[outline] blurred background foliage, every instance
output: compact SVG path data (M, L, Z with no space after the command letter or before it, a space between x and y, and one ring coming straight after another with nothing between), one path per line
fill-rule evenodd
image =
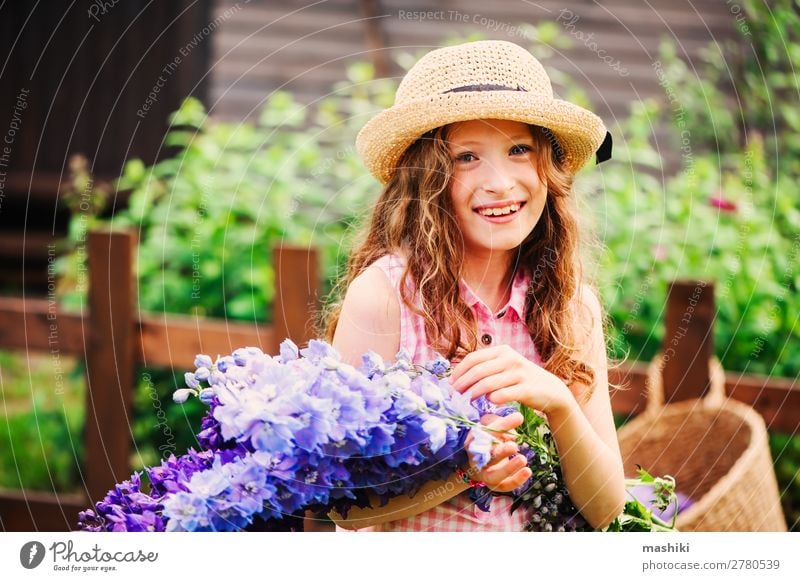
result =
M581 173L576 183L579 205L601 244L589 250L595 276L611 320L609 356L650 360L661 344L667 283L676 278L714 279L718 312L715 341L717 354L726 370L794 377L800 372L800 352L786 347L797 343L800 308L800 217L795 200L800 168L800 112L797 108L800 22L791 0L781 0L770 10L758 2L746 1L751 35L734 48L713 44L693 70L677 57L674 44L665 40L659 53L665 82L678 89L679 99L668 106L652 101L633 102L629 117L610 129L616 138L613 161ZM87 230L105 221L98 218L113 190L130 191L129 205L110 220L114 228L133 228L139 235L137 266L139 307L144 310L270 323L275 279L270 248L282 242L315 245L322 253L325 295L343 272L355 227L367 216L380 188L360 162L354 147L356 132L373 113L392 104L395 81L375 78L371 64L358 62L348 67L348 76L320 100L303 107L288 92L271 93L256 124L218 122L210 118L200 102L188 98L174 115L163 145L176 148L176 154L149 167L132 158L113 187L95 185L95 215L76 214L66 244L74 250L58 260L60 300L66 309L84 308L87 294L76 279L87 258L79 249ZM82 390L69 410L50 410L32 394L37 386L25 376L27 411L0 419L0 474L12 474L0 486L63 491L78 486L75 458L81 458ZM192 363L179 370L141 369L135 400L133 469L158 462L160 456L194 446L203 406L193 400L181 407L170 400ZM772 448L790 527L800 519L800 438L771 433ZM546 65L551 52L570 43L554 23L523 27L538 42L530 49ZM682 151L681 167L671 172L651 143L653 128L664 122L673 123L675 149ZM549 69L558 96L591 107L586 95L559 71ZM71 164L76 192L85 192L86 168L78 160ZM51 469L18 471L19 457L32 464L40 457ZM175 439L167 438L155 415L162 408ZM396 55L397 62L407 69L423 52ZM477 35L447 39L445 45L483 37ZM83 366L77 361L72 379L79 384ZM47 451L44 441L72 443Z

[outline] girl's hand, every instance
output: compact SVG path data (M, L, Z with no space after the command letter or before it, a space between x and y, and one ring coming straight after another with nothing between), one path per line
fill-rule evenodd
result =
M478 470L470 455L470 467L468 474L471 479L484 482L490 489L499 492L510 492L522 485L532 476L531 470L527 467L525 457L518 453L518 446L514 440L516 434L510 431L522 424L523 416L519 413L515 413L502 417L492 414L485 414L480 421L482 425L488 426L496 430L509 431L505 434L494 432L490 432L499 442L493 446L490 462L482 470ZM471 433L467 438L466 444L467 448L472 437ZM516 454L512 459L508 457Z
M499 405L514 401L547 414L560 410L567 409L574 399L566 384L559 378L535 363L527 359L507 344L481 349L468 354L454 368L450 377L451 385L457 392L469 394L471 400L485 394L490 402Z

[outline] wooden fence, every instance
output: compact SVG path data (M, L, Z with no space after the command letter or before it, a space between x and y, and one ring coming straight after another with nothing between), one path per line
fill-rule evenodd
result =
M87 373L84 492L80 494L56 494L23 492L0 492L0 531L62 531L76 528L77 513L101 499L113 484L130 476L129 456L132 439L130 418L137 365L188 369L197 353L228 353L241 346L254 345L275 354L281 341L288 336L300 345L311 338L310 315L319 305L319 266L314 249L282 247L273 250L276 284L273 325L252 325L174 315L159 315L136 312L134 265L136 238L131 233L100 231L89 235L89 316L63 312L45 299L0 298L0 348L86 357ZM708 383L708 358L713 352L713 324L715 313L713 285L695 281L676 281L670 286L664 352L670 354L663 368L665 401L674 401L702 395ZM727 373L726 388L728 396L751 405L763 415L769 429L796 434L800 425L800 391L793 380ZM614 412L633 415L643 410L646 403L646 364L626 363L610 371L609 380L628 387L611 395Z
M133 263L137 241L131 232L91 232L88 239L89 281L89 316L63 312L46 299L0 298L0 349L35 351L85 358L87 369L85 456L82 494L46 494L23 491L0 493L0 531L54 531L75 529L78 513L102 498L112 486L130 475L129 459L132 441L131 425L132 405L137 366L184 368L188 370L198 353L228 353L241 346L258 346L266 352L276 353L280 342L287 337L302 345L311 338L311 329L308 325L320 291L317 252L311 249L282 246L273 250L276 285L273 325L254 325L176 315L137 314Z

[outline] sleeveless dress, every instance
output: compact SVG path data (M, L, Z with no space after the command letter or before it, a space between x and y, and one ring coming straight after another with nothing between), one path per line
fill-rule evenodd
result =
M407 531L415 532L432 531L454 532L471 531L481 532L500 531L521 531L530 516L523 508L510 513L511 501L510 497L492 497L489 513L476 506L465 491L447 501L417 515L357 530L390 532ZM475 314L478 329L478 348L506 344L511 346L526 358L540 365L541 361L524 322L524 312L526 293L530 280L528 269L520 268L514 278L509 301L497 313L493 313L462 279L460 283L461 296L472 309ZM437 355L428 342L423 318L410 311L402 301L399 293L401 277L405 267L405 260L400 254L387 254L372 263L384 272L391 282L400 303L400 347L408 349L414 363L422 363L433 360ZM336 526L336 531L353 532ZM414 290L409 277L409 290Z

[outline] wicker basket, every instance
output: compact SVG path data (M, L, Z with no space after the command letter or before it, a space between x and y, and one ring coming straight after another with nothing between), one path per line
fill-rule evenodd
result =
M648 370L648 401L646 411L620 428L618 434L626 476L637 476L636 465L640 465L654 476L672 475L676 480L678 490L692 499L693 505L678 514L676 527L682 531L787 531L769 448L766 428L762 418L751 406L725 398L725 376L717 358L710 360L710 392L705 398L688 400L664 405L660 353L652 361Z

